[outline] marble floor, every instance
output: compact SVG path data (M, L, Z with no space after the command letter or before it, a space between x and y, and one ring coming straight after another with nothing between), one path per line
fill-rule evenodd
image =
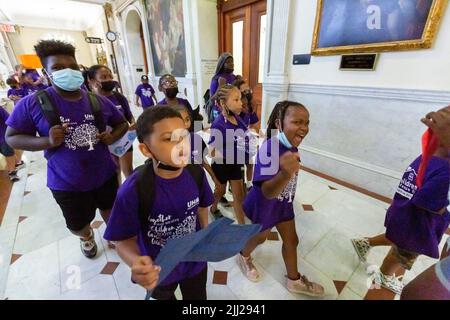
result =
M98 214L93 224L99 251L96 259L90 260L82 255L79 248L79 240L66 229L62 214L45 185L46 179L46 164L42 152L25 153L26 167L20 171L20 181L14 184L0 228L0 299L143 299L146 291L130 281L130 270L102 238L106 226ZM384 232L383 221L388 204L303 171L300 175L295 205L297 230L300 240L298 251L300 271L313 280L322 283L326 291L324 299L357 300L373 298L382 299L396 299L393 294L382 290L369 290L371 281L366 272L367 267L359 262L350 241L354 237L371 236ZM207 291L209 299L228 300L260 300L277 299L302 300L311 298L290 293L285 287L285 269L281 254L281 243L279 235L274 229L268 241L256 249L254 256L256 264L262 275L262 281L253 284L243 276L233 258L217 263L209 263ZM414 268L405 274L405 283L437 261L427 257L420 257ZM374 248L368 259L371 264L380 264L389 248ZM135 166L144 160L135 147ZM231 209L223 208L225 216L234 217ZM448 236L447 234L441 244L441 249Z

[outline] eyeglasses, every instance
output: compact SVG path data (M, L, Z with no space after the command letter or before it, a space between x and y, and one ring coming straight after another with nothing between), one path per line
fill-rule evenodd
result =
M166 89L173 88L179 87L178 86L178 81L174 79L167 79L162 82L162 87Z

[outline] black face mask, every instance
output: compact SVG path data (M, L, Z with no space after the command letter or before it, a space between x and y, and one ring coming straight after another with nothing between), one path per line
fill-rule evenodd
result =
M233 73L234 72L234 68L230 68L224 67L223 70L225 73Z
M172 99L174 99L177 95L179 92L178 88L170 88L165 90L165 95L166 93L167 98Z
M157 168L168 171L172 171L172 172L180 170L180 168L175 167L165 164L158 160L153 156L153 161L156 161L157 165ZM146 145L148 150L150 150L150 148Z
M103 81L101 82L101 86L102 90L109 92L110 91L114 90L114 89L116 85L115 81L111 80L109 81Z

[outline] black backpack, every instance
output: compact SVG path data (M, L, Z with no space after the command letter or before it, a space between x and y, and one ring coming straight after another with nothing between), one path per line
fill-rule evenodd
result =
M142 165L135 169L138 173L136 184L138 194L139 212L139 218L142 230L147 230L147 225L150 211L151 211L155 197L155 191L154 187L155 183L155 175L153 167L153 163L151 159L149 159ZM186 168L196 183L200 192L203 188L203 182L204 170L201 165L192 164L188 164ZM148 237L144 238L148 241Z
M213 97L210 96L210 89L207 89L203 97L205 105L204 103L204 107L205 113L207 116L207 121L210 125L213 121L213 107L215 102L213 98Z
M49 94L45 90L41 90L35 93L36 99L40 106L42 112L44 116L50 125L52 127L57 125L61 125L61 122L59 113ZM92 112L94 117L95 125L100 133L106 131L106 125L104 120L102 111L98 100L95 94L87 92Z

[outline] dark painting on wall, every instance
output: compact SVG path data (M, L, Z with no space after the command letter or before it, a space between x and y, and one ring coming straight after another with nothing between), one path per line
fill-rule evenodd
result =
M370 52L408 50L430 47L435 37L442 16L448 0L318 0L318 6L315 29L313 39L312 53L318 55L326 55L356 52Z
M167 73L172 74L177 77L185 77L186 71L186 59L185 40L183 18L183 11L182 0L146 0L147 18L149 30L152 53L156 76L161 76Z

